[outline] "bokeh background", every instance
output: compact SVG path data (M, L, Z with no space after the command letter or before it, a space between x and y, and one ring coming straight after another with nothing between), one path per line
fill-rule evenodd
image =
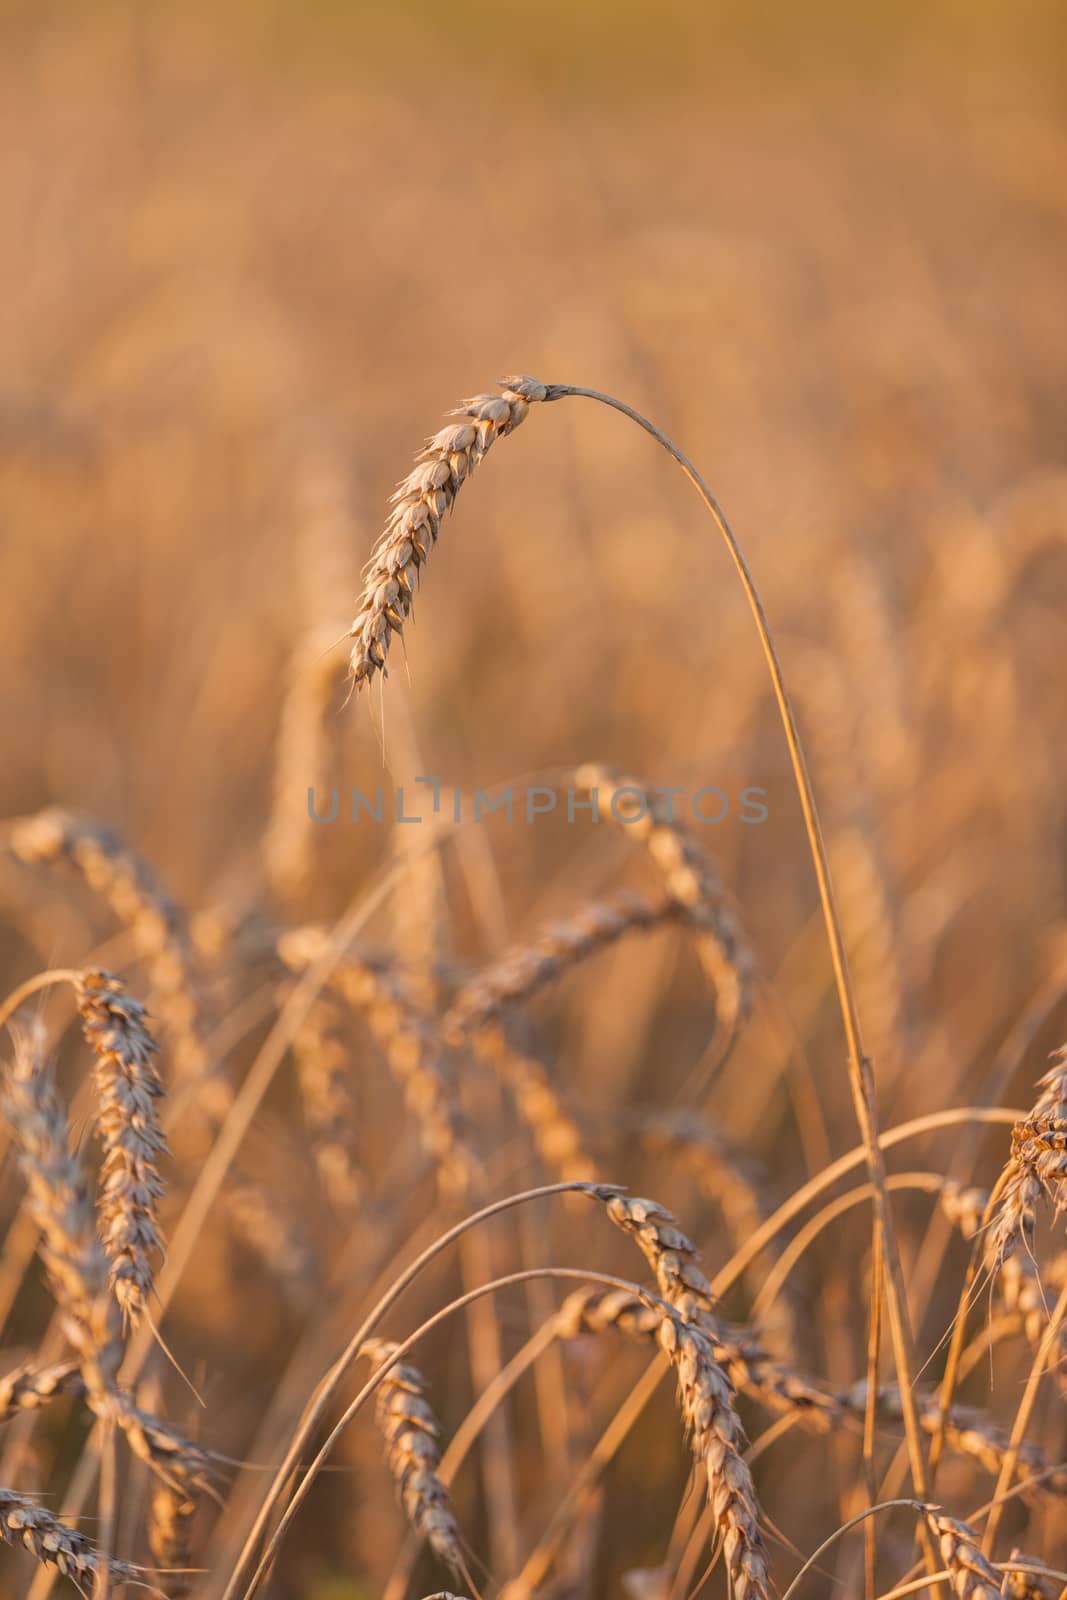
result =
M758 955L771 1013L787 1016L817 1085L835 1152L853 1140L810 865L757 642L727 559L680 474L624 419L576 400L535 412L480 470L443 534L386 687L349 703L335 677L322 737L276 768L286 698L349 620L392 485L450 406L511 370L607 389L650 413L703 468L751 558L807 735L887 1118L980 1097L990 1065L1035 996L1051 993L1004 1092L1024 1106L1046 1050L1059 1042L1067 806L1063 665L1067 655L1067 112L1067 20L1056 4L903 6L643 4L279 4L0 7L0 812L13 817L56 802L116 825L191 912L284 902L285 884L265 874L265 836L302 830L306 783L391 784L427 772L467 790L602 757L657 783L766 788L768 823L705 829ZM710 1017L677 941L657 937L637 956L620 949L540 1021L570 1088L601 1132L610 1109L673 1101L701 1058ZM514 828L486 823L480 892L456 871L442 953L469 964L640 866L620 839L551 823ZM224 1390L218 1436L238 1455L303 1322L253 1271L208 1260L174 1321L182 1363ZM279 1581L314 1600L377 1592L399 1516L380 1484L371 1536L348 1479L328 1484ZM716 1079L710 1106L787 1189L806 1166L782 1092L783 1032L755 1029ZM335 915L407 845L389 827L318 830L300 916ZM13 981L107 926L27 918L39 887L6 863L4 949ZM614 1486L635 1538L617 1565L654 1565L657 1528L634 1467ZM425 946L425 902L400 893L374 923L384 942ZM257 1135L301 1207L302 1169L279 1106ZM948 1311L930 1285L916 1317L931 1348ZM778 1519L798 1538L818 1487L809 1482ZM447 1421L466 1408L453 1351Z

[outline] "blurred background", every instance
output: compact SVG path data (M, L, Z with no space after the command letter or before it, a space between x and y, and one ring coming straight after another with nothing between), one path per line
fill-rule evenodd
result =
M235 2L213 6L10 4L0 6L0 812L11 817L58 803L115 825L193 916L217 905L294 910L284 872L265 872L271 829L314 851L299 916L335 916L396 854L395 829L335 825L307 844L306 786L393 784L422 771L467 790L600 757L657 783L767 790L768 823L703 829L751 938L773 1011L787 1014L820 1091L835 1153L854 1140L809 860L762 660L729 561L680 473L624 419L579 400L537 410L481 469L444 528L387 684L345 705L342 675L329 680L319 737L277 758L286 707L350 618L392 487L449 407L510 371L610 390L651 415L701 466L751 558L807 737L887 1119L981 1096L990 1063L1037 995L1053 993L1007 1077L1007 1102L1027 1105L1046 1050L1061 1042L1067 757L1063 737L1067 602L1067 14L1058 4L878 6L538 1L532 6ZM636 956L620 949L544 1023L572 1090L597 1125L609 1106L671 1102L702 1058L709 1012L669 934ZM448 959L472 964L640 866L617 834L489 821L484 896L457 891L443 941ZM715 1113L790 1185L805 1169L780 1092L781 1048L756 1028L715 1081ZM292 1331L282 1308L234 1349L209 1270L173 1334L184 1363L254 1377L244 1413L231 1397L230 1448L239 1451ZM292 1594L349 1597L385 1562L334 1516L296 1546ZM11 982L77 945L85 926L26 933L27 875L4 865ZM425 936L419 901L401 894L374 924L385 943ZM947 1305L930 1307L926 1345L942 1330Z

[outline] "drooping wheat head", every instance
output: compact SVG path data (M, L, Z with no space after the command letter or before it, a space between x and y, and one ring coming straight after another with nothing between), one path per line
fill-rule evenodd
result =
M437 1556L457 1574L465 1575L462 1539L448 1491L438 1475L441 1454L437 1443L439 1427L425 1396L426 1382L419 1369L407 1362L398 1362L387 1372L379 1388L376 1410L377 1423L385 1441L388 1463L410 1525L427 1540ZM376 1367L396 1353L396 1343L377 1339L367 1341L362 1351Z
M417 455L415 467L395 489L390 517L366 567L362 596L351 629L350 675L356 687L384 669L393 633L400 633L411 609L421 569L438 537L442 518L453 505L459 489L498 438L506 437L522 423L530 404L545 399L545 387L529 377L506 379L500 395L476 395L450 413L458 419L435 434Z
M96 1581L101 1555L88 1537L64 1523L52 1512L35 1504L25 1496L0 1487L0 1540L11 1546L27 1550L39 1564L55 1567L62 1574L72 1579L83 1593L88 1593ZM144 1579L138 1569L118 1560L109 1559L108 1570L112 1584L121 1584Z
M110 1262L113 1287L124 1315L137 1319L153 1290L155 1258L162 1253L163 1243L158 1220L158 1205L164 1186L158 1165L167 1148L160 1127L156 1103L165 1091L154 1061L156 1045L149 1031L144 1007L124 993L120 979L93 968L81 974L76 994L83 1030L95 1056L94 1079L98 1097L97 1128L104 1153L99 1206L104 1246Z
M1067 1168L1067 1160L1062 1135L1067 1126L1067 1046L1054 1054L1052 1066L1039 1082L1040 1093L1030 1113L1013 1131L1011 1156L1005 1170L1005 1184L986 1236L985 1261L990 1274L996 1274L1008 1257L1020 1248L1032 1253L1037 1208L1043 1196L1049 1198L1058 1209L1062 1196L1059 1186Z

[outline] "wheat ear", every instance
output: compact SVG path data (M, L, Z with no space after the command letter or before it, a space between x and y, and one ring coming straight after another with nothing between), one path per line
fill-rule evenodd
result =
M439 1558L461 1577L466 1575L460 1530L453 1511L448 1491L438 1474L441 1456L437 1442L439 1427L425 1396L426 1381L419 1369L407 1362L396 1362L380 1384L376 1406L376 1421L385 1441L387 1459L409 1522L418 1534L423 1535ZM376 1368L396 1353L399 1344L374 1338L363 1345L363 1352Z
M578 964L633 933L645 933L688 916L688 909L671 896L655 900L627 891L608 900L592 902L540 932L527 944L515 947L465 985L454 998L443 1025L447 1034L461 1034L498 1020L505 1007L524 1002Z
M763 1224L769 1211L764 1199L770 1191L766 1173L707 1120L691 1111L652 1112L633 1119L642 1145L649 1150L681 1160L699 1184L702 1191L720 1211L732 1243L739 1248ZM770 1333L772 1325L777 1338L787 1351L795 1346L795 1324L787 1297L778 1296L766 1324L760 1319L764 1333ZM773 1241L747 1265L746 1276L760 1281L778 1253Z
M352 1085L353 1067L351 1048L339 1035L341 1017L336 1005L329 997L319 996L293 1035L292 1047L305 1120L318 1173L327 1197L340 1216L359 1209L364 1187L355 1150L355 1130L359 1113Z
M443 1042L438 1027L411 1004L401 981L388 965L349 955L335 966L328 980L331 991L337 994L365 1020L402 1089L409 1109L418 1122L424 1147L435 1162L439 1181L446 1193L462 1195L477 1187L481 1168L468 1141L465 1120L446 1062ZM328 938L322 929L309 927L286 931L278 941L278 955L291 971L302 972L322 954Z
M102 1192L99 1204L104 1246L110 1261L113 1287L124 1315L136 1319L143 1311L154 1284L153 1259L164 1250L158 1220L158 1204L164 1188L158 1165L166 1149L155 1104L165 1091L154 1063L156 1045L148 1030L145 1009L125 993L119 979L92 968L81 975L76 991L83 1031L95 1055L95 1084L99 1099L97 1129L103 1147Z
M29 1551L38 1563L54 1567L62 1574L70 1578L85 1592L90 1584L95 1583L102 1555L87 1537L64 1523L51 1512L35 1504L25 1496L0 1487L0 1540L11 1546ZM107 1568L111 1582L119 1584L143 1578L138 1569L115 1559L108 1559Z
M189 1566L191 1524L196 1511L196 1498L185 1489L161 1481L154 1484L149 1513L148 1534L150 1551L157 1567L164 1570L167 1600L181 1600L189 1593L190 1585L186 1574L175 1570Z
M96 1232L93 1211L79 1163L71 1150L68 1124L46 1065L36 1049L20 1038L6 1082L2 1109L19 1151L19 1164L27 1185L28 1205L41 1231L40 1249L55 1296L62 1328L76 1354L89 1405L97 1419L119 1425L132 1449L159 1477L178 1486L205 1482L210 1457L163 1422L136 1407L127 1393L118 1387L117 1376L124 1349L120 1308L110 1285L109 1263Z
M480 395L464 402L450 414L458 419L432 437L416 457L416 465L396 489L388 522L367 564L359 607L349 633L354 642L350 658L351 679L357 686L385 669L392 633L400 633L411 610L419 573L439 535L441 519L454 503L458 491L496 440L514 431L526 416L530 403L545 400L546 389L535 380L524 377L507 380L500 395Z
M1067 1046L1054 1053L1052 1066L1039 1081L1040 1092L1027 1118L1013 1130L1011 1156L1003 1174L1005 1179L996 1211L986 1234L985 1261L990 1273L996 1273L1007 1258L1020 1248L1032 1252L1037 1209L1043 1195L1049 1193L1051 1184L1067 1170L1061 1151L1046 1149L1042 1143L1042 1132L1059 1124L1067 1125Z
M662 1318L657 1337L675 1370L682 1414L694 1453L707 1470L709 1500L723 1544L734 1600L765 1599L769 1591L769 1573L759 1525L759 1507L751 1474L743 1455L744 1435L734 1407L734 1386L719 1362L711 1336L714 1320L709 1286L695 1261L695 1250L670 1213L654 1202L615 1194L606 1197L606 1208L612 1221L635 1239L655 1273L660 1293L676 1314Z

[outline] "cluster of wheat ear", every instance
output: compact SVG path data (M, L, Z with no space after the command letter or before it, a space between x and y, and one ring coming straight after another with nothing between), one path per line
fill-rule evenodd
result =
M207 1600L381 1592L399 1600L441 1566L472 1597L594 1596L618 1584L661 1600L713 1584L736 1600L764 1600L808 1579L809 1548L866 1600L949 1586L964 1600L1022 1600L1055 1592L1067 1474L1059 1412L1067 1336L1067 1255L1046 1253L1041 1221L1063 1209L1067 1188L1067 1049L1058 1051L1029 1112L1002 1104L1005 1070L987 1104L940 1107L881 1128L878 1066L864 1051L860 1016L870 996L886 1038L906 1028L873 855L846 850L852 820L826 846L782 664L746 559L696 468L651 423L609 395L520 377L464 403L416 457L370 558L350 635L354 686L383 675L445 515L484 454L537 407L585 396L625 414L669 452L695 487L742 580L768 661L815 878L844 1050L821 986L805 1031L821 1058L810 1063L775 1005L725 868L656 784L593 761L561 773L599 821L598 846L630 836L651 886L604 890L592 868L561 914L504 938L476 847L437 862L417 942L372 942L371 915L426 870L418 854L331 923L312 909L315 853L290 816L300 762L318 760L335 667L299 653L280 726L274 814L238 887L191 919L118 833L60 808L17 818L2 832L2 872L45 895L62 891L109 940L107 971L90 940L75 965L16 974L0 1017L10 1030L1 1114L12 1154L0 1321L23 1341L0 1378L3 1472L21 1487L0 1489L0 1538L42 1569L25 1583L39 1600L56 1574L104 1597L122 1585ZM878 900L857 984L830 870L852 860L860 910ZM631 1078L625 1048L645 1017L655 1074ZM900 1169L891 1152L916 1138L946 1139L923 1169ZM840 1079L858 1131L840 1139L825 1116ZM1024 1517L1047 1547L1047 1564L1007 1546ZM980 1129L997 1141L990 1189L978 1183ZM930 1348L919 1292L949 1311ZM677 1404L644 1418L667 1371ZM990 1359L1006 1376L992 1397L979 1388ZM821 964L814 935L798 942L798 964ZM641 1423L649 1468L626 1442Z

